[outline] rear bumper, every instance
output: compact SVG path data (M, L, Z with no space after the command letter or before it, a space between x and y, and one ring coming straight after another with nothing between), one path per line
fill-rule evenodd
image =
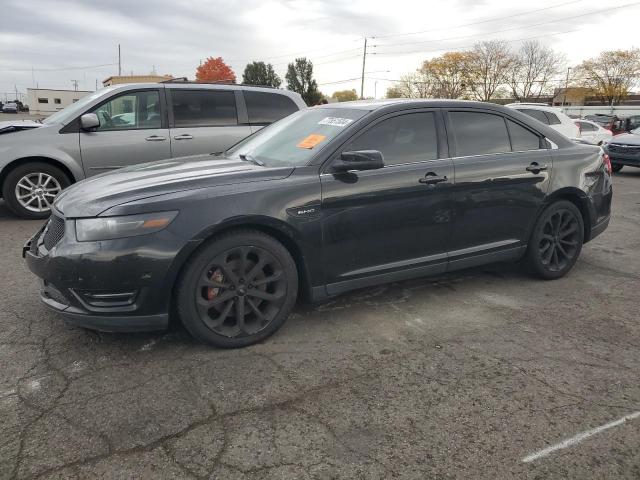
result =
M596 225L592 226L591 231L589 238L590 241L605 231L609 224L610 220L610 216L607 216L607 217L603 219L598 223Z

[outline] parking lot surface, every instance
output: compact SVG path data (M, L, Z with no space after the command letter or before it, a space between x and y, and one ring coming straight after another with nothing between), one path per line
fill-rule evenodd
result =
M532 279L515 266L503 265L356 291L316 306L300 305L286 325L265 343L238 350L217 350L196 343L178 326L167 332L143 334L102 334L68 326L39 303L37 282L20 260L21 246L41 223L14 219L0 202L0 269L2 276L0 323L0 478L327 478L462 478L635 478L640 478L640 418L632 415L640 410L640 335L638 299L640 284L640 170L626 168L615 177L614 214L609 230L586 246L574 270L565 278L551 283ZM543 449L559 445L566 447L545 453ZM596 428L629 416L605 429Z

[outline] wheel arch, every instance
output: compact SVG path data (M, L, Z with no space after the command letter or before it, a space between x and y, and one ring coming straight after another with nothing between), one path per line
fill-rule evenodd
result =
M67 176L71 183L75 183L78 179L69 166L62 161L45 156L26 156L11 161L4 166L0 172L0 191L9 173L19 166L29 163L33 163L37 162L41 163L45 163L58 168L62 170Z
M582 216L584 228L584 243L588 242L591 238L592 222L592 214L589 207L589 199L585 192L575 187L564 187L552 193L547 197L545 204L545 208L555 202L561 200L565 200L574 204L578 209Z
M285 247L294 260L298 274L299 294L305 299L311 299L311 278L304 252L298 243L299 233L289 225L283 221L269 217L257 216L230 219L205 229L195 236L176 257L177 265L172 269L175 273L171 281L171 303L175 302L176 287L187 262L199 249L202 245L218 236L238 230L255 230L273 237Z

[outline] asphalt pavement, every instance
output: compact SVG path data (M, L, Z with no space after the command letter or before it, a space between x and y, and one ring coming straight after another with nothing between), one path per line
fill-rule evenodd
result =
M640 478L640 335L638 297L640 278L640 170L626 168L615 176L614 215L608 231L586 246L575 268L566 278L550 282L533 279L514 265L500 265L356 291L315 306L301 305L279 333L259 345L237 350L218 350L197 343L179 326L167 332L140 334L103 334L70 327L39 303L37 280L28 272L20 256L22 244L41 223L14 219L0 202L0 478L65 478L366 479L541 479Z

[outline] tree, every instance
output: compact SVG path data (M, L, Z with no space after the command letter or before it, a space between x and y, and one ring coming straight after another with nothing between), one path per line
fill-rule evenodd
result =
M448 52L440 56L424 62L419 72L428 78L432 83L431 92L431 96L443 98L458 98L462 97L467 93L470 80L469 75L469 65L471 58L471 54L467 52Z
M635 48L628 50L605 51L596 57L584 61L574 69L574 76L580 79L582 85L592 88L597 96L605 103L610 105L617 104L628 95L631 88L640 74L640 49Z
M520 102L530 99L537 99L551 90L552 79L562 70L566 61L564 55L559 53L535 40L524 41L519 50L515 53L508 81L513 97Z
M432 96L432 93L434 81L429 72L420 69L415 72L403 75L398 82L387 90L387 98L428 98Z
M236 76L230 67L225 63L221 57L214 58L209 56L206 61L199 66L196 71L196 80L202 82L229 82L236 83Z
M247 64L243 73L243 83L249 85L270 86L278 88L282 82L271 64L266 64L262 61L258 62L254 61L254 62Z
M316 104L321 100L322 95L318 88L317 82L313 78L313 66L312 62L303 57L295 59L294 63L288 64L287 72L285 77L287 81L287 88L301 95L307 105L311 106Z
M473 50L468 56L467 63L469 81L469 89L475 99L482 101L488 101L492 99L498 88L509 80L509 74L513 64L513 57L506 42L499 40L491 40L482 42L475 44Z
M337 91L333 93L333 97L339 102L352 101L359 99L357 93L355 89L350 89L352 90L347 90Z

